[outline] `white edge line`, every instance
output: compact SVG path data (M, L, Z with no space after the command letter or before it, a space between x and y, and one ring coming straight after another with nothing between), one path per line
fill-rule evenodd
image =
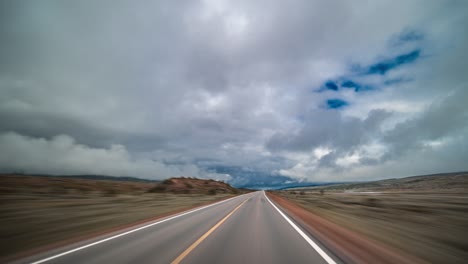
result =
M263 193L265 197L269 202L292 227L307 241L312 248L316 250L325 261L330 264L336 264L336 262L325 252L313 241L295 224L273 203L270 200L265 193L265 191L263 191Z
M124 232L95 242L61 253L54 255L50 257L33 262L30 264L38 264L43 263L48 261L83 249L94 246L113 239L144 229L164 222L183 216L200 210L205 209L212 206L229 201L236 198L243 196L244 195L234 197L224 200L205 206L181 213L176 215L144 226Z

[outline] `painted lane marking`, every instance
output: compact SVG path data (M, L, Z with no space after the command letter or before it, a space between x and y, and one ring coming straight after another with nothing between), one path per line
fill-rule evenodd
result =
M126 232L109 237L89 244L61 253L30 263L33 264L38 264L42 263L70 254L74 252L94 246L108 241L117 238L127 235L146 228L166 222L197 211L201 210L223 203L227 202L233 199L241 197L242 195L234 197L221 201L205 206L185 212L176 215L144 226L130 230Z
M202 242L213 232L220 226L236 211L247 201L250 199L250 198L245 200L215 225L209 230L190 246L183 252L173 261L172 260L171 264L178 264L191 252Z
M273 203L270 200L265 193L265 191L263 191L263 193L266 198L269 202L280 214L303 238L307 241L312 248L316 250L323 259L329 264L336 264L336 262L324 251L313 241L295 224Z

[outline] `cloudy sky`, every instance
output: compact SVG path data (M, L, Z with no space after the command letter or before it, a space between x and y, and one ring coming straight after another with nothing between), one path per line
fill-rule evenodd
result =
M158 179L182 175L226 180L236 185L266 185L302 181L340 181L365 180L464 170L468 169L468 4L466 0L334 1L223 1L116 1L112 0L66 1L12 1L0 1L0 171L57 174L98 174Z

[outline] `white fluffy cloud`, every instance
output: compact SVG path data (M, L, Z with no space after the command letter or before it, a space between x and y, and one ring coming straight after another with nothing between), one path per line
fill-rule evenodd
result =
M163 179L170 175L177 175L194 176L204 178L211 178L227 180L230 176L221 174L205 173L201 172L195 165L173 166L165 164L160 162L147 159L133 159L127 149L122 145L112 145L108 148L93 148L80 144L76 143L72 137L65 135L59 135L54 137L49 140L42 138L33 138L24 136L11 132L0 134L0 147L2 151L0 154L0 164L2 164L2 171L11 172L18 172L50 174L67 174L71 175L84 174L125 176L132 176L136 175L150 179Z

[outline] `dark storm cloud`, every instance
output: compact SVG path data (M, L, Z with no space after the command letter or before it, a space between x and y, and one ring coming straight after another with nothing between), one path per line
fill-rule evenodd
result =
M392 114L383 110L373 110L369 113L368 117L363 120L351 117L343 117L339 111L322 110L312 112L307 115L303 126L297 133L278 133L272 136L267 145L271 150L283 150L308 151L318 147L327 147L339 149L343 151L349 151L358 146L369 142L373 137L378 135L381 123Z
M42 138L51 138L58 134L56 133L72 135L81 142L90 146L99 147L108 146L112 139L109 135L110 131L106 131L96 124L94 127L90 122L80 120L76 120L56 114L29 113L6 111L2 111L0 114L0 132L21 131L21 134L31 137Z
M228 174L232 177L229 181L234 185L239 187L256 188L261 187L265 188L272 187L284 187L293 184L297 184L297 180L293 178L276 174L274 173L244 167L228 166L214 166L207 168L207 170L222 174Z
M433 143L438 144L445 140L450 136L456 134L466 132L468 128L468 109L465 104L468 100L468 91L465 87L459 89L440 101L432 103L423 114L415 118L399 124L393 129L385 134L383 138L386 143L390 146L389 151L386 155L386 158L390 158L411 150L426 148L425 144L429 144Z

